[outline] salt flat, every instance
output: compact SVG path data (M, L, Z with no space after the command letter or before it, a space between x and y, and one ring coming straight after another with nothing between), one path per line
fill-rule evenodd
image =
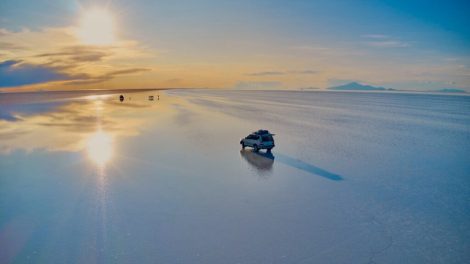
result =
M117 94L59 96L40 94L33 100L9 100L8 95L0 94L0 263L280 263L469 263L470 231L470 96L385 93L179 90L124 93L125 100L121 103ZM276 133L273 157L240 149L239 139L260 127Z

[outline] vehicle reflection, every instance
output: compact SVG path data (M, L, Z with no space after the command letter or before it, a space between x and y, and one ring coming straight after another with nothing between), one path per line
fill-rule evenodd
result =
M268 175L271 173L273 166L275 157L272 153L256 152L246 149L240 151L241 156L254 168L255 168L258 173L258 175L263 176Z

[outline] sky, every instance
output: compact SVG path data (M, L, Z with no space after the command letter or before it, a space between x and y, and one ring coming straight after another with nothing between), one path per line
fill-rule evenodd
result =
M158 88L223 88L246 89L284 89L325 88L354 81L388 88L410 90L435 90L445 88L463 89L470 92L470 39L470 2L453 0L449 1L346 1L258 0L218 1L122 0L85 1L69 0L1 0L0 5L0 91L72 90L95 89Z

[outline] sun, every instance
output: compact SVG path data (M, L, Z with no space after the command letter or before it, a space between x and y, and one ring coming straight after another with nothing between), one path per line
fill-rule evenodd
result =
M115 35L115 30L114 19L110 11L103 9L96 8L84 11L80 19L78 28L76 34L79 39L83 44L90 45L109 45L113 44L116 40Z

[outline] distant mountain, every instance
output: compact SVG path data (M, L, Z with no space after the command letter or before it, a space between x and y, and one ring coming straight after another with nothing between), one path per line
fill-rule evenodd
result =
M394 89L387 88L361 84L356 82L350 82L352 83L343 84L345 85L336 86L328 88L328 90L345 91L393 91Z
M436 90L433 92L449 93L468 93L464 90L455 88L444 88L442 89Z

